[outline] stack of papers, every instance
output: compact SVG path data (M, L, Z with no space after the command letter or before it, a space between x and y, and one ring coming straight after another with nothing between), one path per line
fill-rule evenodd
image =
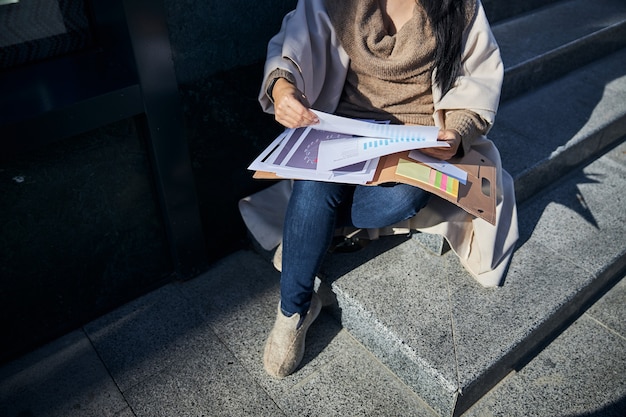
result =
M384 122L362 121L341 117L318 111L314 111L320 120L319 124L307 127L286 130L273 141L253 162L247 169L272 173L283 178L307 179L356 184L365 184L373 180L381 156L399 152L437 146L448 146L445 142L437 142L438 128L427 126L392 125ZM444 161L434 161L440 164Z
M253 162L248 168L255 171L254 177L268 179L306 179L354 184L377 185L392 182L401 182L422 188L456 205L469 213L494 225L496 217L496 165L477 150L472 149L461 157L456 157L448 161L435 160L420 152L421 148L448 146L445 142L437 141L438 127L395 125L377 122L353 120L315 111L321 123L309 127L285 130Z

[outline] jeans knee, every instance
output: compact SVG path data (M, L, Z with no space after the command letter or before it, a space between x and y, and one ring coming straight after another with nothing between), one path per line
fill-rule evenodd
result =
M430 194L421 189L404 184L399 184L393 187L388 187L367 189L365 188L361 189L358 200L358 204L353 205L351 215L354 226L361 228L374 228L385 227L410 218L423 208L430 197Z
M344 198L346 186L342 184L316 181L295 181L293 191L291 198L295 201L289 203L295 205L301 210L318 210L328 208L336 208Z

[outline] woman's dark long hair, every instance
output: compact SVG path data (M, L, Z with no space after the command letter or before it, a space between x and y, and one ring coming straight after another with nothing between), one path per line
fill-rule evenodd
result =
M424 8L431 23L436 39L436 46L433 66L436 71L435 81L444 94L453 86L459 74L461 66L462 40L463 34L466 24L466 0L419 0L421 4Z

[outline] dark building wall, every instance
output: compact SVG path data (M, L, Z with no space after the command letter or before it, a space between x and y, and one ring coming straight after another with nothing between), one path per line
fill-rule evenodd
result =
M68 331L126 301L169 280L172 269L163 223L155 201L155 194L145 144L138 135L132 120L126 120L0 161L0 319L3 342L0 351L0 361Z
M268 2L251 2L242 0L196 2L167 0L166 5L174 63L181 94L195 179L210 260L218 259L245 243L246 233L237 208L237 200L269 184L262 181L253 181L247 167L252 160L281 130L270 115L263 114L256 99L262 82L262 69L268 41L279 29L284 15L295 6L296 0L284 0Z
M265 57L267 42L278 30L283 16L296 5L296 0L277 0L261 2L255 2L247 0L209 1L187 0L183 1L165 0L164 4L166 9L175 66L179 83L183 85L193 84L218 72L257 63Z
M152 172L149 145L139 132L134 119L130 118L14 156L0 155L0 332L5 342L0 350L0 362L14 357L70 330L154 288L175 279L167 238ZM181 103L209 261L213 262L248 244L246 232L237 209L238 199L270 184L263 181L254 181L246 168L251 161L281 130L271 116L262 113L256 99L261 84L262 66L268 40L279 28L283 15L295 5L296 1L253 2L240 0L218 1L165 0L174 66L179 86Z

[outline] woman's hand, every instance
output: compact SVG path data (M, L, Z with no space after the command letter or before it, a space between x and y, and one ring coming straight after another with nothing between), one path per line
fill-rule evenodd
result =
M438 141L443 141L447 142L451 146L447 147L437 147L425 148L421 149L421 152L431 157L436 158L442 160L447 160L455 156L461 143L461 135L454 130L447 129L449 130L440 130L438 134Z
M288 128L294 128L306 126L319 123L317 116L309 109L310 105L307 100L305 95L301 92L291 83L283 78L279 78L276 82L271 93L274 101L275 117L276 121Z

